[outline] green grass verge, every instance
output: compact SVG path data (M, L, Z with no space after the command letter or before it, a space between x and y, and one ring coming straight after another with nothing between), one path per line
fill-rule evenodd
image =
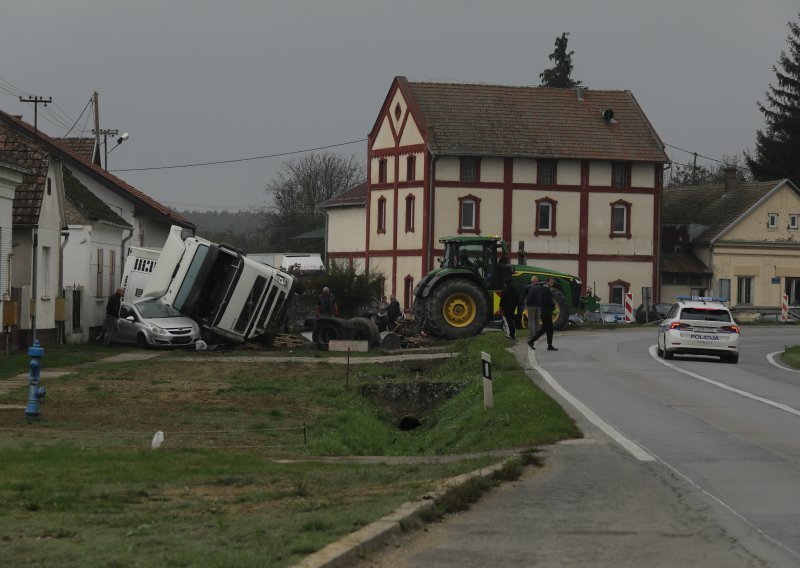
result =
M800 346L793 346L785 349L781 356L781 360L786 364L796 369L800 369Z
M421 372L425 381L459 383L461 391L424 415L420 428L400 432L391 412L361 395L363 385L416 381L421 371L400 365L354 365L348 377L342 365L227 363L211 358L197 362L167 355L148 361L96 365L45 383L48 393L40 422L27 424L21 411L0 411L0 550L7 565L74 566L168 565L173 566L285 566L394 510L398 505L434 489L443 479L491 464L492 458L462 458L449 463L410 463L407 458L394 465L308 461L310 456L431 456L435 454L462 454L507 448L528 448L581 434L563 410L533 384L516 363L502 334L488 334L452 344L458 355ZM465 507L497 480L474 481L436 504L437 514ZM483 409L480 351L490 352L493 360L494 409ZM522 461L509 463L495 478L512 480L532 458L526 453ZM156 430L165 431L165 444L158 452L147 449ZM24 387L0 396L0 402L25 401Z
M96 345L66 345L50 346L44 345L45 354L42 360L42 368L53 368L68 367L83 363L96 361L116 354L133 350L133 348L116 346L110 348ZM26 349L6 355L0 355L0 379L28 373L31 359Z

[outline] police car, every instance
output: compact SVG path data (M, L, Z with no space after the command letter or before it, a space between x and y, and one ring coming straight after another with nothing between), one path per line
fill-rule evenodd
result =
M695 297L679 297L677 302L672 306L666 317L659 325L657 351L660 358L673 359L675 354L684 354L717 356L734 364L738 362L739 352L740 330L723 298Z

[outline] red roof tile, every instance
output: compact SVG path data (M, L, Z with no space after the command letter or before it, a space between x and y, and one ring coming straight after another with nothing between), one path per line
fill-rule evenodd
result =
M365 206L367 195L367 182L363 182L335 196L323 203L320 207L325 208L352 206Z
M583 101L579 101L575 89L486 85L407 82L399 76L400 86L408 85L411 109L418 108L434 135L431 144L434 152L446 155L460 155L591 159L626 161L669 162L662 143L630 91L583 90ZM611 123L601 116L606 109L613 109L614 119Z

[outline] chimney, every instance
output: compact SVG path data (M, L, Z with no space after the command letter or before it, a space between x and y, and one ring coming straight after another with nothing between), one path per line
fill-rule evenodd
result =
M729 165L724 168L724 189L726 192L735 189L737 184L737 167L734 165Z
M584 87L579 85L576 88L577 101L582 102L584 101Z

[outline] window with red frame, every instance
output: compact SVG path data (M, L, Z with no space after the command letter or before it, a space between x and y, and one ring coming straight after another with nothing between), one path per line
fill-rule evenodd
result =
M479 225L480 215L480 199L473 195L470 195L459 198L459 233L480 233Z
M631 163L615 162L612 165L612 186L618 188L631 188Z
M475 157L460 157L460 181L465 182L478 182L480 179L480 159Z
M631 203L619 199L618 201L611 203L611 230L609 236L611 238L631 238Z
M406 177L407 181L414 181L416 177L416 156L408 156L406 163L407 168Z
M415 224L415 195L409 195L406 197L405 208L405 232L414 232Z
M541 185L554 185L556 182L556 160L537 160L537 183Z
M405 310L409 310L412 308L413 298L413 293L414 283L412 275L407 275L404 279L404 301L403 305Z
M377 202L377 233L386 233L386 200L384 197L380 197Z
M387 183L387 161L385 158L379 160L378 167L378 183Z
M535 235L556 235L556 209L557 201L547 198L536 200L536 220Z

